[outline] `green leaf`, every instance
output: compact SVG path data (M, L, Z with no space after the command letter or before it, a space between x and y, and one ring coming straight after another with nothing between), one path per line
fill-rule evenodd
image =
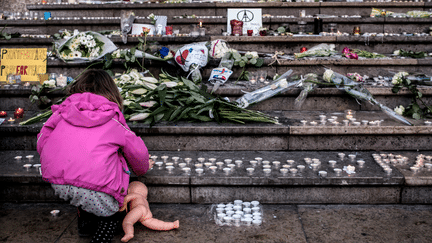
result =
M163 113L156 115L154 119L154 122L158 122L166 115Z
M392 88L392 92L394 93L398 93L400 91L401 87L401 86L396 85Z
M240 67L245 67L246 63L245 61L240 61L239 64Z
M421 119L421 115L418 113L414 113L412 116L413 118L417 120Z
M158 89L158 94L161 107L164 104L166 96L167 89L165 88L163 89ZM162 86L164 85L160 85L158 88L161 86Z
M257 67L261 67L264 63L264 59L260 58L258 58L256 63L255 66Z
M183 106L179 106L171 115L169 119L169 121L171 121L175 119L184 109L184 108Z
M417 93L418 97L418 98L422 98L422 93L420 92Z

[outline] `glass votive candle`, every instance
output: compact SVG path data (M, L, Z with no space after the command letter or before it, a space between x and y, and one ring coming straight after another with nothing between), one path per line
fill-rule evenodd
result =
M192 160L192 158L185 158L184 161L189 165Z
M227 210L226 213L226 215L231 216L235 213L233 210Z
M172 161L173 159L174 163L178 163L178 162L180 158L178 157L172 157Z
M23 166L28 172L29 170L32 166L32 164L24 164Z
M156 159L157 161L158 156L154 155L150 157L151 159L155 161Z
M337 162L334 160L329 160L329 162L328 162L330 166L330 167L334 167L335 166Z
M283 175L287 175L289 170L285 168L281 168L283 169L280 169L281 174Z
M254 168L246 168L247 173L250 175L252 175L254 172Z
M229 164L226 166L232 170L230 171L234 171L234 170L236 166L235 164Z
M355 111L350 109L344 111L345 115L345 118L349 120L354 117L355 113Z
M262 222L262 220L258 219L253 219L252 224L255 226L260 226Z
M290 171L290 173L294 175L297 174L298 170L294 168L292 168L288 171Z
M167 171L168 170L169 173L173 172L174 168L174 166L167 166L165 167Z
M216 166L220 169L222 169L224 165L224 162L216 162Z
M253 159L259 163L261 163L262 160L264 160L260 157L255 157L257 158Z
M212 173L216 173L217 170L217 166L210 166L209 168Z
M185 166L188 164L185 163L180 163L177 165L181 168L187 167Z
M242 160L235 160L235 165L236 163L237 167L241 167L243 162Z
M218 214L223 213L225 209L223 208L218 208L220 207L216 208L217 215Z
M247 34L248 36L252 36L253 34L253 30L247 30Z
M272 164L276 170L277 169L280 167L280 161L273 161Z
M263 169L271 169L271 166L269 165L263 165Z
M226 216L225 218L224 216L224 221L229 224L230 222L231 224L232 218L233 217Z
M204 163L204 165L208 170L209 168L209 167L213 165L211 162L208 162Z
M293 160L287 160L286 162L291 165L294 164L295 161Z
M338 168L335 168L334 171L338 177L339 176L342 174L342 169Z
M163 162L155 162L155 166L156 165L158 169L161 169L163 165Z
M203 164L199 163L198 163L194 165L196 169L197 168L202 168L203 166Z
M256 160L252 160L251 162L250 160L250 164L254 167L257 166L257 162L258 163Z
M244 221L246 225L247 226L251 226L253 219L251 218L245 218Z
M201 157L200 156L197 160L201 163L203 163L205 160L205 158Z
M298 165L297 168L300 173L301 173L305 170L305 166L303 165Z
M224 220L222 219L227 216L226 215L225 213L218 213L217 215L219 219Z
M162 157L161 155L161 160L162 158L164 162L167 162L167 160L169 157L170 156L163 155Z
M251 204L250 202L244 202L242 203L245 208L250 208Z
M241 202L237 204L236 203L235 201L234 204L236 206L233 207L234 211L237 211L242 210L242 202Z
M392 169L390 168L384 168L384 172L388 175L391 175L392 171Z
M204 171L204 169L200 168L196 168L195 171L198 175L202 175Z
M363 160L357 160L357 164L361 167L363 167L365 163L365 161Z
M174 163L170 162L164 164L167 166L174 166Z
M271 174L271 169L263 169L264 174L267 175Z
M251 201L251 203L252 207L256 207L260 204L259 201Z
M260 207L254 206L253 208L252 206L252 211L253 213L260 212Z
M318 175L323 178L327 177L327 172L325 171L320 171L319 170Z
M265 82L267 78L267 71L263 71L265 70L261 71L260 70L258 80L261 82Z
M344 153L338 153L338 157L342 160L344 159L345 155Z
M224 161L227 165L232 163L232 159L225 159Z
M354 154L349 154L348 156L352 162L356 157L356 155Z
M35 155L27 155L26 157L30 163L33 159L35 157L33 156Z
M319 165L320 164L311 163L313 164L310 164L311 167L314 171L318 169Z
M262 161L262 165L269 165L270 163L270 161L264 160L266 161Z
M208 160L210 161L208 162L215 163L217 159L215 158L209 158Z
M223 172L227 175L229 175L231 173L231 169L229 168L223 168Z
M244 213L243 217L246 218L253 218L253 215L250 213ZM251 210L249 207L248 209L251 211Z
M17 156L13 158L18 162L21 162L22 158L22 156Z

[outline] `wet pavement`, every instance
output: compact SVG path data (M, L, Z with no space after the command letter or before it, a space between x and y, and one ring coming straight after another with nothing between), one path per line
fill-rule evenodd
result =
M263 213L263 223L259 226L221 226L217 225L211 212L211 205L206 204L150 204L154 217L166 221L180 220L180 228L170 231L153 231L139 224L135 224L135 236L130 242L258 242L307 242L311 243L320 242L429 242L432 237L432 205L262 205ZM36 203L26 204L4 203L0 205L0 242L23 242L27 243L38 242L89 242L90 238L79 238L77 230L77 219L76 208L68 204L50 203ZM54 217L49 213L54 209L60 210L60 214ZM113 242L120 242L122 235L120 234L115 237Z

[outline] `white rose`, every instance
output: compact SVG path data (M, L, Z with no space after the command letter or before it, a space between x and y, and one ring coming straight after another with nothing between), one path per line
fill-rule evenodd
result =
M323 75L323 77L324 81L331 82L331 79L333 75L333 71L330 69L326 69L326 70Z
M279 87L283 88L287 88L288 87L288 83L286 79L282 79L281 81L280 79L279 86Z
M400 53L400 50L397 50L393 52L394 55L398 55L399 57Z

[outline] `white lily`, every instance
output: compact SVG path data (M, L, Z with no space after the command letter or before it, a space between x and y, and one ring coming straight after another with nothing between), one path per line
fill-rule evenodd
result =
M175 87L179 84L176 82L171 82L173 81L169 82L165 82L161 83L164 84L169 88Z
M131 93L138 95L141 95L147 92L147 90L143 88L138 88L140 89L133 90Z
M155 101L149 101L145 102L139 103L141 106L149 108L155 105L156 104L158 103Z
M158 83L158 80L156 78L150 77L144 77L142 78L145 82L150 83L154 83L154 84Z
M130 118L129 120L132 121L138 121L146 119L150 114L151 113L140 113L131 117Z

